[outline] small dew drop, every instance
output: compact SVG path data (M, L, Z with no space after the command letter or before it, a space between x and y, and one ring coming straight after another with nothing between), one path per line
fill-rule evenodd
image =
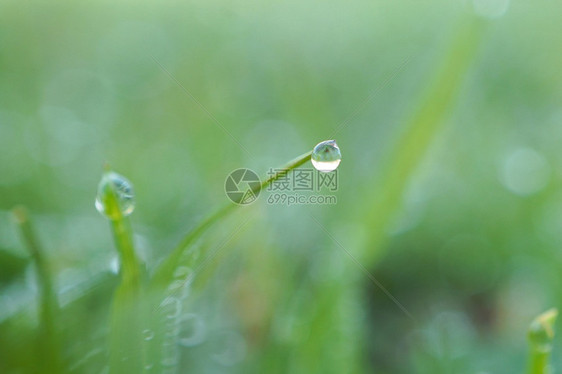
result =
M95 203L96 209L102 214L111 219L115 219L119 217L119 215L126 216L130 215L133 211L135 207L134 193L131 182L124 177L114 172L108 172L104 174L98 186L98 191ZM115 193L119 212L115 208L110 205L109 194Z
M143 329L143 336L145 341L148 341L152 340L154 336L154 332L153 331L149 329L145 329L144 331Z
M335 140L328 140L320 143L315 146L312 153L311 157L311 161L314 167L318 170L322 172L330 172L336 170L339 165L341 161L341 152Z
M184 286L186 282L181 280L175 280L169 284L168 289L170 292L174 292L182 289Z
M169 285L167 289L168 293L174 297L177 297L181 302L181 300L185 300L189 295L190 291L190 282L187 280L173 280Z
M201 317L194 313L187 313L180 318L180 323L182 330L182 334L179 340L179 344L185 347L190 347L195 346L201 344L205 340L206 336L206 327L204 322Z
M191 268L190 268L186 266L179 266L174 272L174 277L177 278L184 279L191 274L192 271Z
M120 269L120 261L118 257L116 256L115 256L111 258L109 265L109 270L114 274L118 274Z
M175 368L178 363L179 359L179 351L177 346L175 340L168 339L162 344L161 351L161 359L160 364L164 367ZM167 370L163 371L167 373Z
M162 366L168 367L172 367L176 366L178 362L178 358L176 353L169 353L168 355L164 356L164 357L161 361Z
M163 315L168 319L175 319L180 316L182 308L181 300L175 297L167 297L160 305Z

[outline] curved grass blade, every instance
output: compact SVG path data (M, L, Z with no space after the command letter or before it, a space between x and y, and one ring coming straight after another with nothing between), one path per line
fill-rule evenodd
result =
M174 269L182 265L182 258L190 245L204 233L208 229L214 224L222 219L232 212L238 205L229 202L206 218L196 227L185 235L179 244L159 267L155 272L150 284L151 288L157 287L165 287L173 278ZM283 168L277 169L273 175L263 181L258 187L252 190L256 194L267 187L273 182L292 170L297 168L310 160L312 152L311 150L286 164ZM203 258L206 256L199 256Z

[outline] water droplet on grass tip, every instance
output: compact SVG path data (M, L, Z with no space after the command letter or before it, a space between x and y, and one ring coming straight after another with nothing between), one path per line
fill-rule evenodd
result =
M534 319L529 327L528 336L529 341L535 350L546 353L551 351L555 331L554 327L558 314L558 309L553 308L543 313Z
M314 167L318 170L322 172L330 172L336 170L339 165L341 161L341 152L335 140L328 140L320 143L315 146L312 153L311 157L311 161Z
M115 256L111 258L109 265L109 270L114 274L118 274L120 269L120 261L118 256Z
M98 186L98 191L95 203L96 209L105 216L111 219L116 219L120 216L128 216L133 212L135 205L134 194L132 184L125 177L113 172L106 172L103 176Z

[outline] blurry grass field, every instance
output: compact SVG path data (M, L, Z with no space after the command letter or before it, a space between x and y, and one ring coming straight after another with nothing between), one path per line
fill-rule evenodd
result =
M523 373L529 364L528 328L533 318L562 301L560 274L562 239L562 105L562 25L562 4L551 1L528 2L507 0L358 2L308 1L231 3L220 1L151 4L0 1L0 373L70 372L81 373L120 372L273 373ZM335 138L343 153L335 205L270 205L264 198L221 219L190 245L188 261L198 263L200 254L217 253L194 279L180 305L163 301L169 285L149 288L149 280L190 230L227 201L223 184L229 172L244 166L262 174L310 150L318 141ZM131 217L130 243L113 240L108 222L93 205L104 162L128 178L135 187L136 207ZM115 301L124 293L125 270L118 274L117 250L134 245L140 288L137 300L120 311ZM28 252L13 220L12 207L22 204L29 210L41 253ZM552 367L562 367L559 333L553 342ZM166 277L185 277L191 270L176 266L163 273ZM153 302L159 305L156 315L142 313ZM121 362L121 349L135 353L129 361ZM151 328L135 326L136 318L150 322ZM160 324L179 310L173 325ZM52 318L40 313L51 308L57 311ZM52 288L44 283L50 273Z

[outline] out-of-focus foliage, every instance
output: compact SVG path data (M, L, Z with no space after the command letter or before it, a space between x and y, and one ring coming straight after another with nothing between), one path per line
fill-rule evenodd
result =
M562 199L562 72L562 4L554 1L477 0L467 1L209 1L134 3L0 1L0 373L33 372L40 303L36 274L11 219L10 210L19 203L29 207L49 264L60 309L58 320L64 368L77 373L100 373L106 368L111 299L118 284L116 253L107 222L92 205L105 160L134 183L137 204L131 220L143 273L150 274L189 229L195 226L206 214L227 201L223 188L227 174L243 166L263 174L335 135L342 152L336 205L271 205L261 200L227 218L196 243L195 248L217 250L215 260L200 276L184 303L179 331L179 355L171 366L186 372L291 373L479 373L522 372L526 364L526 331L534 316L561 301ZM364 214L390 156L441 63L460 22L471 14L486 23L478 49L464 78L458 97L412 175L382 247L372 248L368 239L377 213ZM413 315L413 321L365 275L348 254L359 258L376 250L375 261L362 264ZM562 368L561 333L554 336L552 366Z

